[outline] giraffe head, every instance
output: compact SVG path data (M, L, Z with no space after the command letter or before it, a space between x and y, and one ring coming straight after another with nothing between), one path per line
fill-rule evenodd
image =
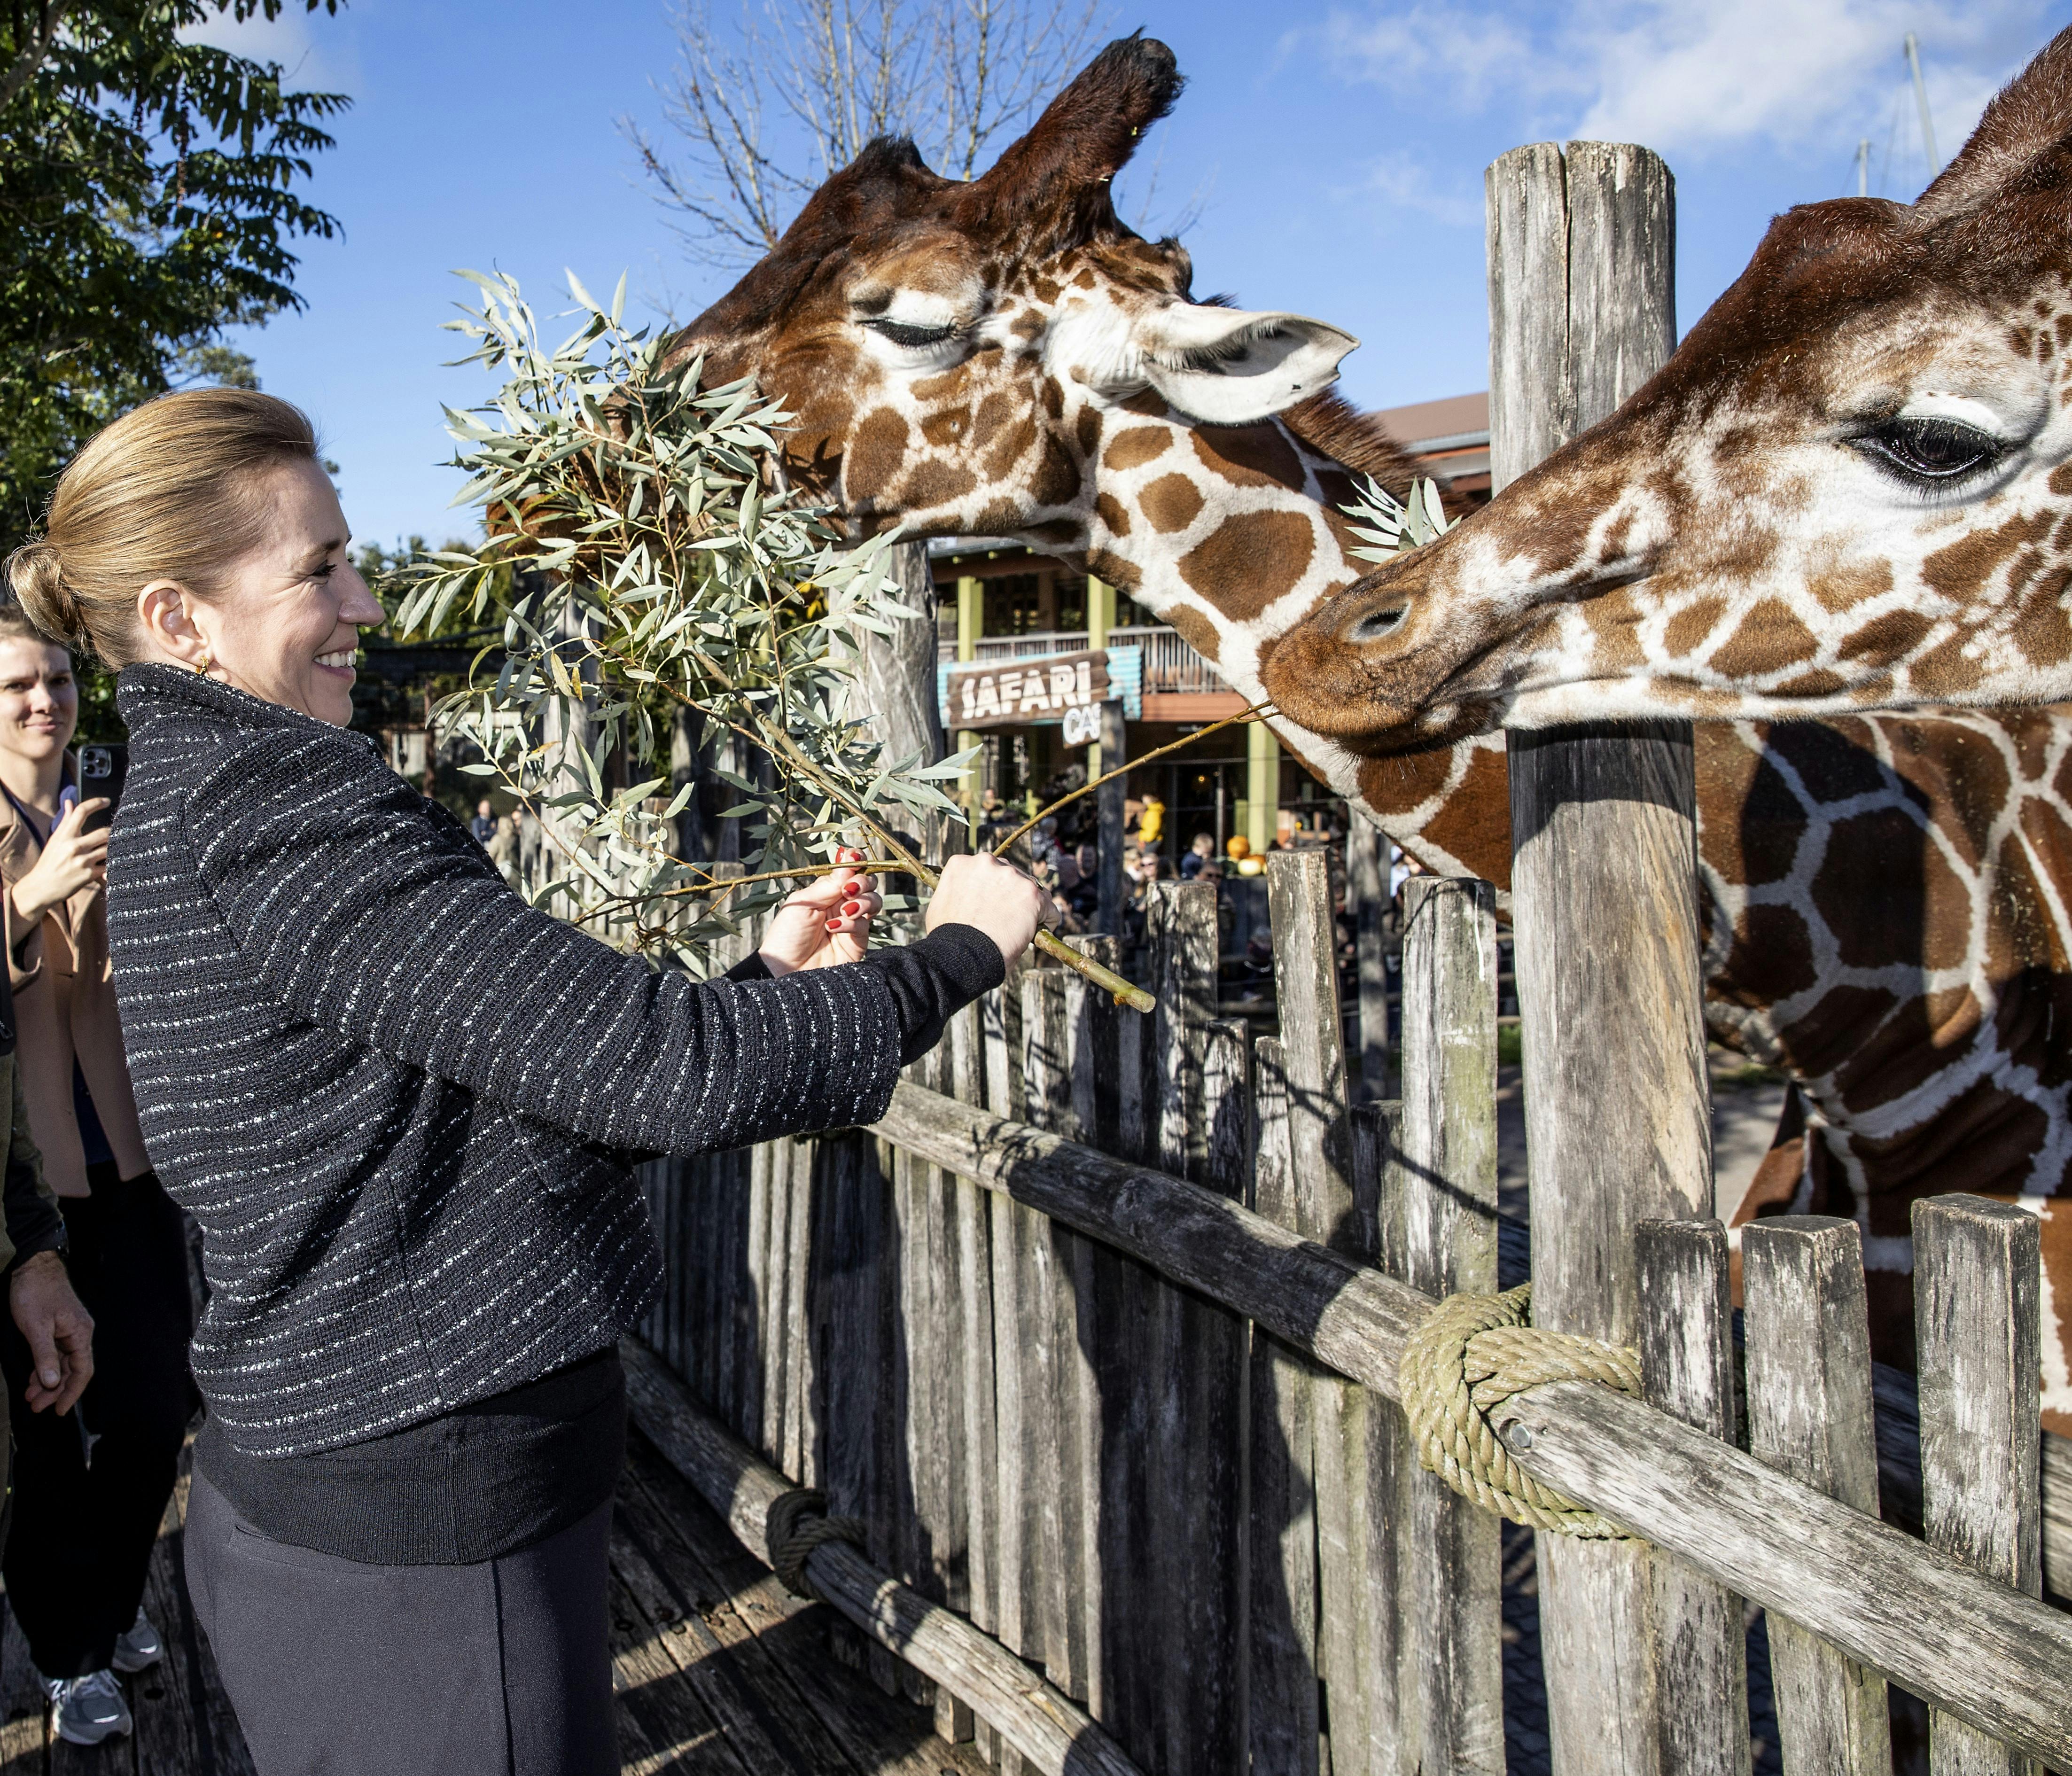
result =
M2072 59L2068 31L1992 102L1966 149L1912 206L1854 198L1802 206L1775 220L1749 265L1656 375L1612 417L1558 451L1442 541L1369 577L1315 614L1276 652L1266 682L1292 716L1375 754L1483 726L1659 715L1801 717L1876 706L2040 702L2072 694Z
M1147 242L1116 218L1109 185L1149 125L1168 112L1183 85L1170 50L1141 35L1111 43L983 177L966 183L932 174L909 141L880 138L815 193L775 249L671 344L670 362L704 353L710 381L751 372L796 416L784 442L787 472L866 532L903 524L909 534L1013 536L1058 554L1100 549L1098 463L1101 439L1128 410L1178 413L1208 424L1248 425L1319 394L1355 341L1332 327L1285 313L1249 313L1191 300L1190 256L1174 241Z

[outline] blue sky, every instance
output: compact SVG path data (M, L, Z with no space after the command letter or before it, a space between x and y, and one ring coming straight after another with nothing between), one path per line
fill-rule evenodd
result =
M1101 37L1141 27L1174 47L1190 87L1118 184L1118 208L1149 233L1189 209L1197 291L1324 317L1365 341L1345 366L1344 393L1363 406L1392 405L1480 389L1487 380L1481 175L1493 158L1519 142L1580 136L1641 142L1663 153L1678 177L1679 310L1686 327L1742 267L1770 215L1792 203L1853 191L1856 142L1870 139L1873 194L1912 198L1927 171L1900 43L1918 33L1941 154L1954 154L1989 95L2072 17L2072 0L1284 0L1270 8L1240 0L1116 0ZM308 189L344 226L339 240L306 244L298 282L308 308L238 336L267 388L308 408L339 464L347 512L363 538L462 534L439 405L469 405L490 387L485 372L442 368L459 342L438 328L463 290L450 268L496 266L516 274L540 307L556 307L565 265L601 293L630 269L631 309L693 314L730 280L687 261L618 126L624 116L654 125L675 47L669 0L351 0L342 14L225 31L220 39L283 62L297 84L344 91L356 100Z

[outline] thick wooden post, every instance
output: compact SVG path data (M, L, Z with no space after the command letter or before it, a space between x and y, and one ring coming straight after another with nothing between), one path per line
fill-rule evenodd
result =
M1536 1322L1627 1345L1639 1331L1632 1231L1641 1219L1692 1219L1711 1213L1709 1120L1699 967L1692 742L1688 724L1655 723L1511 734L1514 902L1531 1174ZM1498 488L1614 409L1666 359L1673 344L1673 182L1657 156L1633 146L1575 143L1523 147L1502 157L1487 174L1493 475ZM1651 1776L1660 1768L1648 1552L1634 1544L1540 1537L1541 1619L1556 1776Z
M1102 935L1117 938L1121 935L1124 890L1123 852L1128 779L1118 777L1095 791L1097 808L1098 931ZM1100 705L1101 739L1099 750L1108 769L1123 763L1127 754L1124 703L1117 697Z
M2041 1509L2039 1493L2040 1401L2040 1221L2016 1207L1966 1196L1945 1194L1912 1206L1925 1535L1931 1545L2033 1597L2041 1592ZM2036 1776L2037 1763L1951 1716L1938 1712L1930 1716L1930 1776Z

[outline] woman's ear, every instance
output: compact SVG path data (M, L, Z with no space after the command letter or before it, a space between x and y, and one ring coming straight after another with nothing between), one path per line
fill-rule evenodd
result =
M139 594L138 605L141 627L150 655L163 661L206 672L212 659L210 646L195 620L198 601L177 582L160 579L147 584Z

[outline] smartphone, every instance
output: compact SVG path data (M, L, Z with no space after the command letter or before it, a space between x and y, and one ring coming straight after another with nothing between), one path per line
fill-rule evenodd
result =
M109 826L121 796L127 767L127 747L119 744L82 745L77 755L80 800L105 799L109 805L86 817L82 830L97 830Z

